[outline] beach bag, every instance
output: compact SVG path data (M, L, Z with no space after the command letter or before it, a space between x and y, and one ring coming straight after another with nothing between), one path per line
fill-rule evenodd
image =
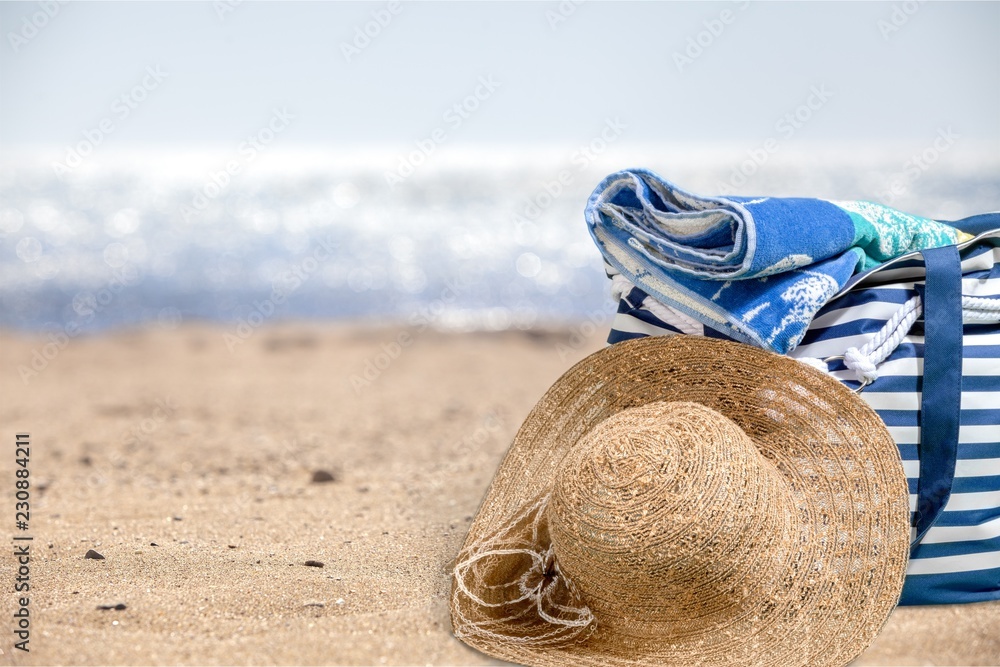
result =
M911 555L900 605L967 603L1000 599L1000 214L985 214L951 224L977 237L963 243L908 254L856 276L814 316L801 341L788 355L823 370L853 389L880 415L898 445L909 484L912 516ZM606 264L619 305L608 343L652 335L698 335L732 339L649 296Z

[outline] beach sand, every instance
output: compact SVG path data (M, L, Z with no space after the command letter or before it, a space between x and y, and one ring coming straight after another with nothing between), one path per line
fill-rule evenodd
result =
M299 325L265 326L229 349L222 329L188 324L176 330L138 330L69 340L64 348L44 347L48 340L5 333L0 344L0 421L7 447L0 463L8 544L13 532L14 433L30 431L31 514L32 558L30 564L30 653L12 650L15 572L9 555L0 567L3 613L0 662L23 664L362 664L471 665L498 664L451 637L447 601L450 565L498 463L522 419L548 386L572 363L602 346L603 331L583 339L568 332L444 334L401 329ZM966 606L897 609L877 642L856 664L1000 664L1000 602ZM30 367L34 351L39 372L22 381L17 366ZM102 560L84 558L90 548L105 556ZM317 472L327 472L332 481L312 481Z

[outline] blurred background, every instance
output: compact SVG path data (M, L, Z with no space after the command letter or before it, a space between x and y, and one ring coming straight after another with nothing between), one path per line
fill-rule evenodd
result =
M452 2L282 3L219 0L177 3L4 2L0 9L0 234L0 326L29 331L87 332L137 324L173 329L185 322L209 321L245 331L268 321L312 319L415 323L455 330L527 329L574 321L611 309L601 262L581 216L588 196L605 174L641 165L697 192L812 196L879 201L924 216L950 220L1000 207L1000 4L975 2L803 3Z
M400 2L65 2L0 2L0 423L31 433L32 659L39 664L494 664L453 637L447 610L453 562L502 454L535 401L571 364L603 346L616 303L582 215L591 192L610 172L643 166L696 193L869 199L946 221L1000 208L1000 4L983 2ZM864 664L974 664L996 656L1000 608L971 613L928 606L895 615ZM23 481L11 448L0 478Z

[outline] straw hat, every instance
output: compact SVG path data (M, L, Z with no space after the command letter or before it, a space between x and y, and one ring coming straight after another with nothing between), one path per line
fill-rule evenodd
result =
M455 636L488 655L533 666L594 665L845 665L873 642L900 597L907 561L909 534L908 490L897 448L880 419L860 398L834 380L794 360L737 343L677 335L645 338L616 344L582 360L554 384L526 418L497 473L455 563L451 607Z

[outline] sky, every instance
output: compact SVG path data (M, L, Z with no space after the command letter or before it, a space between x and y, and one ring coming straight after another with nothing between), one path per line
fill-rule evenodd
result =
M376 146L410 147L442 130L451 146L569 146L596 137L609 121L629 126L621 142L635 145L736 143L748 146L792 132L798 144L929 144L941 128L952 127L966 145L1000 155L1000 3L726 2L722 3L530 2L279 3L221 0L214 2L89 3L0 3L0 149L42 151L57 156L90 134L112 149L159 150L216 146L231 150L285 114L281 145L333 152Z

